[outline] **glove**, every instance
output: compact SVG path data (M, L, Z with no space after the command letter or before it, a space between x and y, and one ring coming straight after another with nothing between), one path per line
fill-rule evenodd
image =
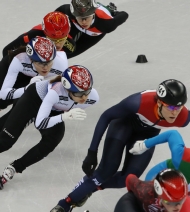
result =
M44 76L37 75L39 76L36 76L32 78L31 79L29 85L35 83L36 82L43 81L44 80Z
M110 1L109 5L106 6L110 12L112 16L116 16L115 15L117 11L117 8L115 4L111 2Z
M97 151L93 151L89 149L88 148L88 153L86 157L83 162L82 169L84 172L88 177L92 176L93 173L98 163L97 156Z
M36 76L32 78L31 79L29 83L25 88L25 91L28 87L28 86L36 82L43 81L44 80L44 76L43 76L37 75L39 76Z
M63 121L68 120L84 120L87 116L86 112L82 109L80 108L74 108L67 112L64 112L62 115L62 119Z
M134 155L139 155L143 153L148 149L145 144L144 141L138 141L134 144L133 148L130 149L129 152Z

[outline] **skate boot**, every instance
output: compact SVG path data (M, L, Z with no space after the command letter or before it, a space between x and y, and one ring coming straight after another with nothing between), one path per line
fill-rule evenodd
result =
M75 203L71 204L75 207L81 207L85 204L88 199L92 194L93 193L91 193L87 195L77 203Z
M10 164L4 169L1 179L1 184L0 182L1 186L1 189L3 189L3 184L7 183L6 182L11 180L16 172L15 168Z
M54 207L50 212L65 212L64 208L62 208L62 207L58 205Z
M62 207L58 205L54 207L50 212L65 212L64 208L62 208ZM70 210L67 212L72 212L72 211L75 206L71 206Z

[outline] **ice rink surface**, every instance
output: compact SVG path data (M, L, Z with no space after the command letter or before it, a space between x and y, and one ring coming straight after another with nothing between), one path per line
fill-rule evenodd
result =
M14 178L11 182L6 184L4 190L0 191L0 212L48 212L57 204L58 200L63 198L73 189L76 184L84 175L81 168L82 162L86 155L92 136L96 122L103 111L133 93L147 89L156 89L158 84L165 79L173 78L182 81L187 87L190 94L190 0L114 0L117 6L119 11L124 10L129 14L129 19L112 33L107 35L95 46L81 55L69 60L69 65L78 64L88 67L92 73L94 78L94 88L96 88L100 96L100 102L95 106L87 109L88 118L82 122L67 122L65 137L53 153L40 162L28 168L21 174L16 174ZM0 0L0 49L24 32L28 31L34 26L41 23L43 17L49 12L54 11L58 6L71 1L65 0L46 1L42 0ZM94 194L83 207L74 209L77 212L81 212L87 209L91 212L112 212L118 199L125 193L126 189L113 189L100 191ZM10 162L20 157L39 141L40 137L39 133L33 125L27 128L12 149L4 153L0 154L0 170L3 171L4 167ZM157 147L154 155L149 165L148 169L158 162L171 157L170 152L167 145L162 145ZM180 130L187 146L190 146L190 126ZM135 63L138 54L145 54L148 60L147 64L139 64ZM100 160L102 151L103 139L99 148L98 155ZM102 0L101 3L107 5L109 0ZM6 110L0 112L0 116L7 112ZM141 178L144 179L147 169ZM190 99L186 105L190 107Z

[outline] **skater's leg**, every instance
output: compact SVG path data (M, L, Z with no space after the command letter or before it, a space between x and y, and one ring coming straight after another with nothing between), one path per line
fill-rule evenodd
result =
M3 127L3 129L0 133L0 152L6 151L7 150L11 148L17 140L21 134L29 120L30 120L34 117L36 117L37 113L42 101L36 92L36 90L35 85L31 85L26 91L13 108L8 117ZM9 179L4 180L6 181L13 178L11 176L9 173L4 175L6 177L10 176ZM10 172L13 173L14 175L14 172Z
M29 120L36 116L38 111L33 104L33 106L32 107L30 99L27 95L23 95L18 101L17 103L8 116L6 121L3 126L3 128L0 133L0 153L5 151L11 148L17 140L21 134ZM41 100L38 96L38 100L40 100L34 104L38 104L38 109L41 103Z
M102 158L100 164L96 171L94 172L92 177L83 179L79 181L79 183L75 186L74 190L70 193L66 199L63 199L59 201L58 205L65 209L65 212L68 212L71 206L76 204L82 200L84 198L90 194L103 182L108 179L116 173L120 164L124 147L125 145L121 142L115 139L107 138L106 137Z
M65 129L64 121L50 128L46 129L40 130L42 137L39 143L29 150L25 155L18 159L14 161L13 165L16 170L16 172L21 173L28 167L38 162L48 155L51 151L52 152L61 141L64 135Z

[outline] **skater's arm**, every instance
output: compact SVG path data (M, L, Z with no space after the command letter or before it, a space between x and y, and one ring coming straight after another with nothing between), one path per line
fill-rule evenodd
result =
M167 169L167 161L166 160L156 165L152 168L150 169L145 178L146 181L153 180L159 172L165 169Z
M4 58L7 54L8 56L8 51L10 50L14 50L20 47L21 46L26 46L29 41L33 38L37 36L44 36L44 34L42 30L34 29L31 30L26 33L21 34L21 35L14 40L6 46L4 47L3 52L3 56Z
M128 14L124 11L120 11L122 12L117 12L115 16L113 18L107 19L101 19L101 24L97 27L101 32L105 33L109 33L113 31L119 26L125 22L128 18Z
M89 149L93 151L97 151L100 141L101 140L103 135L111 121L115 119L123 118L127 117L132 114L135 114L138 110L140 104L140 100L141 96L139 93L130 96L126 98L119 103L110 108L103 113L100 117L95 128L95 129L90 147Z
M6 76L1 89L1 98L4 100L20 98L20 97L24 92L24 87L18 89L14 89L13 87L16 81L18 74L23 68L23 67L19 60L18 60L15 56L10 65Z
M144 199L149 197L148 196L153 190L153 182L151 181L146 181L146 182L139 179L136 175L130 174L126 177L126 186L128 190L129 191L133 192L136 197L143 203Z
M40 107L36 118L35 125L37 129L44 129L49 128L57 124L62 122L61 113L60 115L52 116L54 117L49 117L50 114L54 104L57 104L55 103L59 102L59 97L56 91L52 89L50 89L44 99Z
M170 130L160 134L159 135L149 139L145 140L145 144L147 148L150 148L158 144L164 143L168 142L169 147L171 152L173 165L178 169L179 166L183 156L184 152L185 145L183 139L180 134L177 130Z

